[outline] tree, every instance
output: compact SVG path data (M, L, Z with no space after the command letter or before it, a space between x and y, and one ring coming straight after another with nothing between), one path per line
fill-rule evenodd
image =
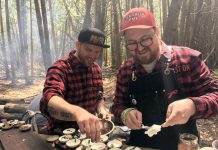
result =
M0 24L1 30L0 28L1 32L1 36L2 40L1 48L3 56L3 62L6 74L6 79L9 79L10 77L10 73L8 65L7 55L5 46L5 42L4 29L3 22L2 11L1 7L2 9L1 0L0 1Z
M51 25L51 30L53 45L55 53L55 57L59 56L58 55L57 42L55 33L54 24L54 18L53 11L51 3L51 0L48 0L49 8L50 15Z
M174 44L178 43L178 23L180 12L180 11L182 4L183 0L172 0L169 10L169 12L167 20L166 26L164 30L163 37L164 41L168 44Z
M91 27L91 18L90 13L93 0L86 0L86 11L84 19L83 28L83 29L86 28Z
M95 27L99 29L104 32L105 27L105 23L106 19L105 18L107 10L106 9L106 0L96 0L95 3ZM103 52L104 54L107 50L108 49L103 49L105 50L101 51L100 55L97 62L98 62L98 63L102 68L103 62Z
M51 58L50 49L49 38L47 25L47 21L45 5L45 1L43 0L41 0L41 6L42 14L39 7L39 5L38 0L34 0L36 14L38 27L39 34L41 46L42 53L44 64L45 70L47 70L47 69L51 64L52 63ZM41 15L43 16L43 21L41 16ZM43 27L44 25L44 29Z
M30 79L29 79L27 63L27 53L26 55L28 48L27 43L27 39L26 36L27 38L26 29L26 24L24 20L27 20L23 18L26 16L26 13L24 9L25 9L25 1L23 0L16 0L17 16L19 33L20 47L21 52L20 57L21 55L23 59L21 59L22 63L22 66L25 80L25 84L28 85L31 83Z
M9 11L8 4L8 0L5 0L5 7L6 21L7 33L8 41L8 45L10 52L10 56L11 72L12 76L11 77L12 85L15 86L17 85L17 79L15 69L14 60L15 54L13 45L11 37L11 33L10 22Z

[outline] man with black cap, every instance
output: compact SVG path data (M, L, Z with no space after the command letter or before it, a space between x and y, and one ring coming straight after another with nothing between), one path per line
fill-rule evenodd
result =
M76 51L72 50L68 56L63 58L57 61L48 69L44 86L43 96L40 102L40 110L44 116L46 116L48 120L48 128L51 135L57 129L63 130L67 128L79 128L82 133L84 133L94 141L99 141L100 137L100 126L98 117L95 116L95 114L102 114L104 118L108 113L104 106L104 101L102 96L103 90L103 84L101 70L98 64L95 63L101 52L103 48L109 48L109 46L105 44L105 36L103 32L98 29L94 28L87 28L89 29L84 29L80 32L78 37L78 41L76 41Z
M121 35L123 35L126 43L126 48L130 53L133 56L123 64L121 66L117 75L117 82L115 96L113 102L112 111L116 117L116 121L127 126L131 129L129 144L136 146L155 148L163 150L176 150L178 147L179 135L184 132L193 134L198 136L198 133L196 125L196 119L201 118L207 118L217 113L218 111L218 84L212 77L208 68L202 60L202 56L200 52L186 47L172 46L167 46L160 38L160 34L153 14L145 8L135 8L128 11L124 16L121 25ZM161 131L155 135L149 137L145 131L142 127L147 126L151 126L154 124L161 125Z

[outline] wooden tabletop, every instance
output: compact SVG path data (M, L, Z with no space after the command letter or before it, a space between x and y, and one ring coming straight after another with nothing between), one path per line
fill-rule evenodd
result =
M56 148L52 147L52 143L50 143L46 142L46 140L49 136L50 135L41 134L37 134L32 131L30 131L22 132L17 129L12 129L8 130L0 131L0 149L7 150L55 150L53 149L58 150L59 148L55 146L55 147ZM147 148L140 148L143 150L153 150L155 149ZM127 145L123 145L122 148L124 150L129 146Z
M8 130L0 131L0 139L1 143L0 144L0 149L9 150L51 150L53 149L50 144L49 144L38 135L31 131L22 132L17 129L12 129Z

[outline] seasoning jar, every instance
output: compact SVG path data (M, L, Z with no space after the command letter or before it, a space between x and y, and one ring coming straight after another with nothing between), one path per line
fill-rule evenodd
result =
M182 133L181 135L180 133L178 148L178 150L199 150L198 139L198 137L192 134L188 133Z

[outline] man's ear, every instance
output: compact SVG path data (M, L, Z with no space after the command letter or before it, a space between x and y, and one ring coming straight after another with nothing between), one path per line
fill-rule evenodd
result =
M76 41L76 48L77 50L80 49L81 43L78 41Z
M154 27L155 33L159 39L161 39L161 35L160 30L157 26L155 29Z

